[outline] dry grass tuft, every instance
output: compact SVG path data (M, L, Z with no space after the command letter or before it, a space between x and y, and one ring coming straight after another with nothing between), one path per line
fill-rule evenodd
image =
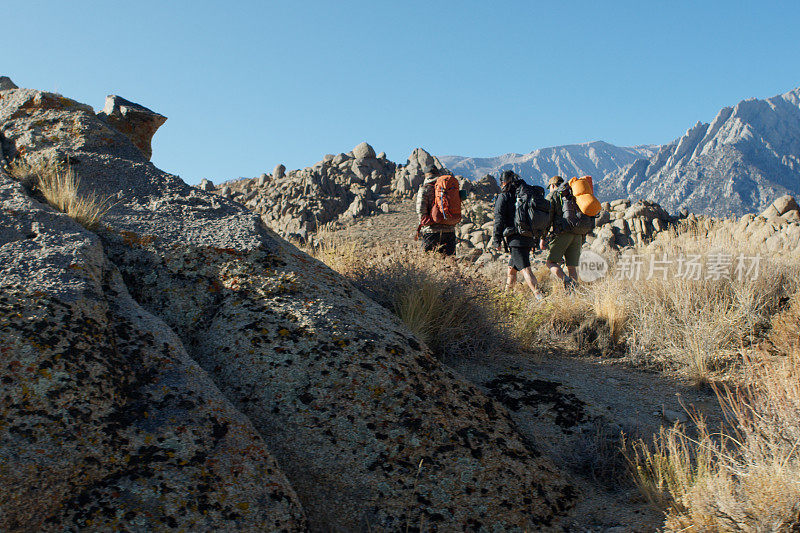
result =
M786 357L795 368L800 368L800 291L793 296L790 302L790 306L785 312L778 315L772 320L772 326L768 340L773 351Z
M695 420L697 437L692 437L687 429L679 426L663 431L652 447L640 440L627 450L637 483L645 497L667 511L666 528L672 531L691 529L705 531L794 531L800 528L800 363L797 332L800 327L800 296L795 295L791 307L773 320L773 328L769 338L770 351L763 350L746 357L743 365L745 376L741 388L719 388L718 396L729 415L731 430L712 433L699 418Z
M616 344L620 343L628 318L629 311L625 299L622 295L627 292L626 287L623 286L624 282L612 278L594 286L591 293L593 297L592 305L592 309L596 316L606 321L609 327L613 343Z
M632 251L645 260L639 280L617 279L616 265L612 264L609 276L588 286L593 313L607 322L614 343L626 345L628 355L633 362L677 371L699 382L727 379L741 366L742 353L753 349L763 338L772 318L780 309L783 302L800 288L800 261L798 257L765 254L763 250L735 240L730 231L722 231L710 222L703 225L664 233L650 246ZM677 259L694 255L702 257L702 279L687 279L678 272L678 265L674 261L667 271L648 276L649 257ZM710 258L715 254L725 254L732 259L731 276L706 279ZM749 257L762 256L755 280L750 274L738 276L733 269L740 254Z
M49 160L42 159L34 162L20 160L13 162L10 166L10 173L14 176L27 188L35 194L40 194L43 199L54 208L65 213L87 229L96 231L103 216L112 206L109 199L101 199L93 193L83 194L79 193L80 183L79 178L71 167Z
M498 303L504 300L497 297L497 291L467 272L460 264L435 254L427 254L415 249L392 248L379 246L367 248L339 239L331 234L319 233L309 252L346 277L359 289L378 303L393 312L442 359L487 354L496 350L521 349L514 336L509 334L511 323Z

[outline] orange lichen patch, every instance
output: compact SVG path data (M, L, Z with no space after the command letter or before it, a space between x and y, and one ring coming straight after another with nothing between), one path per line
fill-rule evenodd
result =
M240 258L245 256L244 252L237 250L233 248L226 248L208 247L209 250L222 254L226 254L232 256Z
M130 231L121 231L125 244L130 246L135 245L144 246L154 243L157 237L151 235L147 235L141 236L134 232Z

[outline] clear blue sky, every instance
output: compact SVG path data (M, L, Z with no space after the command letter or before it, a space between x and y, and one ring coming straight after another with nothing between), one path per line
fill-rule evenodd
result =
M719 108L749 97L769 97L800 86L800 2L740 1L451 1L364 1L116 2L27 0L3 7L1 75L9 75L19 86L55 91L101 109L106 94L118 94L170 117L154 138L154 163L194 184L205 176L216 181L268 172L281 161L290 169L311 165L328 153L347 152L364 139L396 161L404 162L414 147L421 146L438 155L491 156L555 145L603 140L619 145L669 142L699 120L711 121Z

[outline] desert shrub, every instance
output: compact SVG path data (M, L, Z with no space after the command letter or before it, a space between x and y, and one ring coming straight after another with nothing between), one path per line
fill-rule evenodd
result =
M22 160L17 160L10 165L10 172L15 177L34 195L38 195L52 207L66 214L88 229L93 230L97 229L102 218L112 205L109 199L102 199L93 193L80 193L80 181L74 170L67 164L62 164L50 159L43 159L33 162Z
M590 311L581 295L566 293L562 290L552 289L547 298L543 302L532 299L526 287L524 290L515 294L503 294L497 303L512 320L511 329L523 345L533 348L542 347L564 347L564 341L570 338L590 316Z
M613 342L625 344L631 360L638 363L676 370L700 382L724 377L741 364L742 352L749 350L762 340L772 318L789 296L797 291L800 263L796 257L773 255L767 258L762 250L735 239L730 232L706 222L702 227L697 226L662 234L654 243L631 251L633 257L651 258L701 256L702 279L687 279L678 272L679 264L673 263L663 272L650 276L643 268L638 280L617 277L619 263L612 264L610 276L587 286L594 315L604 318L610 329ZM734 260L740 256L755 257L761 253L757 275L752 279L754 273L706 278L710 258L715 254L725 254Z
M691 436L686 428L678 426L663 431L651 446L640 440L627 450L637 484L648 499L667 511L666 528L673 531L692 529L702 531L794 531L800 528L800 386L800 359L797 352L798 343L797 330L800 325L800 297L795 296L790 309L774 319L767 349L745 357L743 384L737 388L720 388L718 398L729 414L732 429L713 434L699 418L695 419L697 437Z

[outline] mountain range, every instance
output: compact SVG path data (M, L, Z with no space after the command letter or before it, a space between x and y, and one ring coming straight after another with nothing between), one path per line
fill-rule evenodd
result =
M451 171L471 179L478 179L488 174L496 174L504 170L510 169L532 183L546 182L553 175L573 176L578 175L587 175L598 176L607 174L626 167L639 159L652 156L660 147L656 145L646 145L631 147L619 147L603 141L596 141L587 143L541 148L525 154L510 153L494 157L480 158L456 156L438 156L440 161Z
M439 156L440 161L454 172L474 179L510 168L529 181L536 183L551 175L592 175L595 179L595 194L602 200L621 198L642 198L656 202L672 212L682 209L717 216L736 215L763 210L776 198L785 194L798 195L800 191L800 87L784 94L763 100L747 99L731 107L723 107L711 123L698 122L677 139L663 146L645 145L623 148L602 141L541 149L525 154L510 154L489 158L472 158L456 156Z

